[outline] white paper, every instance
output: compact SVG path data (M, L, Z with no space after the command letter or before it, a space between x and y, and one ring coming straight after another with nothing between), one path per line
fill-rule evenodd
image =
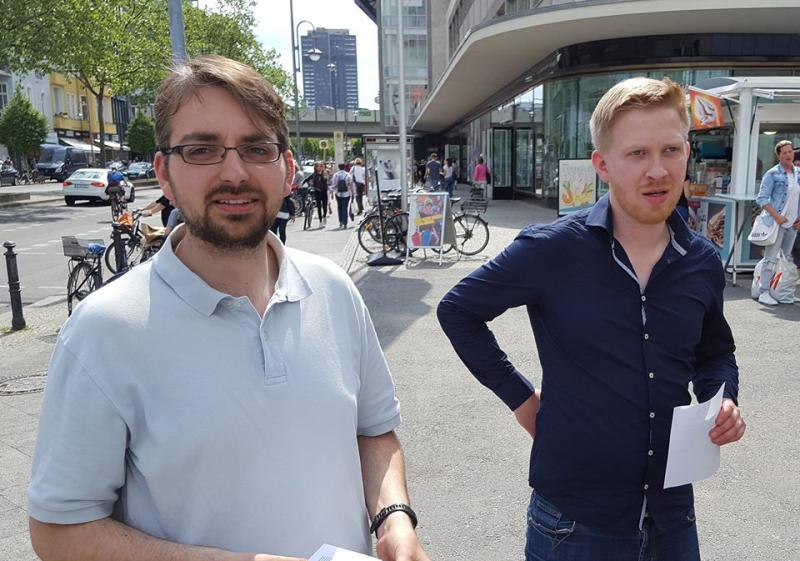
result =
M323 544L309 559L308 561L378 561L377 558L365 555L345 549L336 547L328 544Z
M708 433L713 427L721 406L725 384L723 383L718 391L710 400L698 404L675 407L672 421L664 485L665 489L696 482L710 477L716 473L720 464L720 447L712 442Z

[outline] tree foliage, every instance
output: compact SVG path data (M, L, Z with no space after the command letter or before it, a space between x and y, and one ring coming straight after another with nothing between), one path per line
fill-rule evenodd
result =
M143 113L139 112L129 124L128 131L128 143L133 153L143 155L147 155L156 150L155 131L153 121Z
M48 123L46 117L37 110L23 92L18 82L12 99L0 114L0 143L5 144L18 158L22 156L32 156L46 139L48 132Z

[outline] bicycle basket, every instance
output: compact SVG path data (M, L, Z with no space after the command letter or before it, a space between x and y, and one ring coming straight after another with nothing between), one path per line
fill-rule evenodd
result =
M102 250L98 251L97 245L105 249L104 241L100 239L79 239L73 236L62 236L63 253L67 257L90 258L99 258L102 254Z
M488 200L484 198L469 198L471 199L464 200L461 204L461 209L463 213L480 214L486 212L488 205Z

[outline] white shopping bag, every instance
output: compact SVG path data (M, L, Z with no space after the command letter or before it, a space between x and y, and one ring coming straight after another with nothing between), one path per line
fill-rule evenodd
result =
M751 299L757 300L760 295L760 289L762 272L764 264L764 259L759 260L754 269L752 285L751 286Z
M797 269L792 259L788 257L782 251L778 253L778 258L770 283L770 287L769 291L771 296L780 303L789 304L794 303L796 287L799 275Z

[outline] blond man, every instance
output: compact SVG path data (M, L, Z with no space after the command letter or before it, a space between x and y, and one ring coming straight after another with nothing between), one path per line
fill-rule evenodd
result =
M672 82L637 78L618 83L601 98L590 122L595 148L591 159L599 176L609 184L609 191L594 207L546 225L527 226L501 254L460 282L441 300L438 317L454 348L475 377L504 401L533 440L529 480L533 491L528 511L526 561L589 559L593 561L699 560L699 552L691 484L664 489L665 469L673 407L690 403L689 381L699 400L709 399L725 384L723 404L708 438L718 446L738 440L746 429L737 406L738 378L732 334L722 312L724 276L718 254L710 242L692 234L673 208L680 197L689 150L687 114L683 89ZM542 371L541 388L536 389L510 362L485 324L509 308L527 305L536 340Z
M292 184L293 166L282 103L270 85L253 68L219 56L196 58L175 69L160 86L155 105L158 152L154 163L162 190L183 212L184 224L175 229L156 258L83 301L60 333L48 375L29 494L33 549L44 560L282 561L306 558L325 542L363 553L371 552L369 516L377 536L377 554L382 560L428 561L415 535L416 518L406 492L403 455L393 430L401 420L392 380L366 307L351 280L331 262L284 246L268 230ZM124 359L131 342L149 351L135 360Z

